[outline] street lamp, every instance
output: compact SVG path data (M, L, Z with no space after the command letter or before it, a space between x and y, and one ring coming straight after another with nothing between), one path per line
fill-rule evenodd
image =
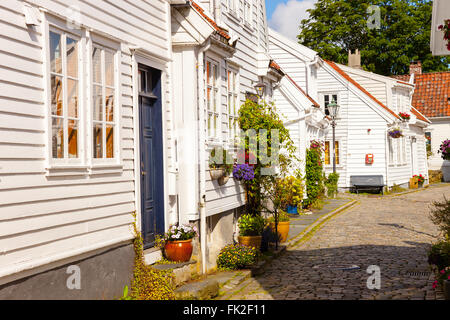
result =
M266 85L261 81L257 83L254 87L259 97L262 98L264 94Z
M336 173L336 160L335 141L335 134L336 120L340 106L334 100L329 103L327 107L329 112L329 115L332 121L331 121L333 137L333 142L332 140L333 148L333 173Z

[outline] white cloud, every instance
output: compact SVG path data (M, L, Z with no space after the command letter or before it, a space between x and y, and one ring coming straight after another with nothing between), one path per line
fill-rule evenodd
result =
M299 27L301 20L310 17L306 10L314 7L316 0L288 0L288 3L282 3L278 4L269 21L269 26L276 31L290 39L296 40L299 33Z

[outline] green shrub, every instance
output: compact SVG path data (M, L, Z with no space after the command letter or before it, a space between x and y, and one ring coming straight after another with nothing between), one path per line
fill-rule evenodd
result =
M240 236L257 236L261 235L265 225L265 219L258 215L243 214L238 220L238 224L240 233Z
M283 210L279 210L278 213L278 222L286 222L290 221L290 219L289 214L288 214L284 211ZM275 222L274 216L272 216L268 218L268 222L273 223Z
M307 199L304 200L303 205L305 207L310 207L322 196L324 192L323 177L323 169L322 156L323 144L316 141L312 141L310 147L307 151L306 158L306 185Z
M339 175L338 173L330 173L326 179L325 179L324 183L326 187L327 191L327 196L332 198L335 197L338 191L338 187Z
M233 245L229 245L223 248L220 252L217 259L217 265L219 270L233 270L246 268L256 263L258 256L258 251L256 248L238 244Z
M440 270L444 269L446 267L450 266L450 241L446 240L443 240L433 244L429 252L428 257L428 263L432 265L434 265Z
M432 203L434 207L431 212L430 217L433 223L440 229L447 241L450 237L450 201L444 197L444 201L440 202L436 201Z

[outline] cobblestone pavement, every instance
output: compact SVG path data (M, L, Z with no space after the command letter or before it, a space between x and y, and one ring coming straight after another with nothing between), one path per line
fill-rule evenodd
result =
M440 185L417 192L393 197L388 196L382 197L354 196L360 202L353 207L340 213L327 222L307 241L291 249L270 264L263 275L246 280L233 290L220 297L220 299L241 300L250 299L254 300L263 299L292 300L315 299L410 299L414 300L443 299L442 295L431 288L433 276L427 263L427 251L431 242L435 241L438 231L429 218L430 205L433 200L443 200L443 195L450 198L450 185ZM368 278L372 275L366 271L370 265L379 266L381 274L380 289L367 289ZM355 266L360 269L345 270Z

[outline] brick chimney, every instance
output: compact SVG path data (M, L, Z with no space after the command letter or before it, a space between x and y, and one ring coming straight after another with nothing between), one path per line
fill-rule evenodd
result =
M409 68L409 73L410 75L415 74L422 74L422 66L421 61L412 61Z
M349 50L348 53L348 66L354 68L358 69L362 69L361 66L361 57L360 53L358 49L354 49L356 50Z

